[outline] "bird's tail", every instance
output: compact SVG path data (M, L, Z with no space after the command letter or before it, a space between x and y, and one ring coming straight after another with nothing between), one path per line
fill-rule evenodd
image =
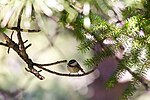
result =
M80 67L81 72L84 74L85 74L85 71Z

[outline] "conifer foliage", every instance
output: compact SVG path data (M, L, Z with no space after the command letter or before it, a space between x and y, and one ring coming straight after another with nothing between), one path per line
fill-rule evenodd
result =
M90 68L95 67L101 62L102 62L104 58L111 56L115 57L119 62L117 69L115 72L106 84L109 88L113 87L117 82L118 79L123 75L125 71L127 71L131 74L133 78L125 91L121 99L126 99L133 95L136 89L139 85L139 83L143 85L147 91L149 88L148 83L144 82L146 81L145 77L146 73L149 68L149 64L150 54L149 56L150 48L150 44L149 40L150 36L150 11L150 0L146 0L142 2L142 7L140 8L137 7L136 4L127 7L123 10L122 11L123 18L122 20L118 20L116 23L112 24L108 23L103 17L98 14L91 11L89 15L89 16L91 23L90 28L88 28L88 29L84 27L84 20L85 16L81 13L80 15L80 12L78 16L75 21L69 24L73 27L74 34L81 42L81 43L78 48L81 52L85 53L89 50L93 50L93 47L98 43L101 47L103 49L93 55L93 57L86 59L84 64ZM115 55L118 51L122 52L123 57L119 58ZM106 40L108 39L113 43L107 44L103 42ZM89 35L89 33L92 38L87 38L86 35ZM116 24L118 23L122 25L123 26L119 27ZM135 69L134 71L131 69Z
M108 21L109 18L107 14L103 12L97 0L87 0L91 7L91 11L84 12L84 0L77 1L75 0L67 0L69 1L60 2L62 8L61 11L55 9L51 9L57 12L59 16L55 15L60 19L59 22L60 26L63 25L67 29L71 30L73 32L80 44L77 49L83 53L93 50L94 54L92 58L87 58L83 64L91 69L96 69L98 64L102 62L106 58L111 56L118 60L119 63L117 69L111 77L106 84L109 88L113 87L117 82L118 79L123 75L126 70L133 76L133 78L127 88L124 92L122 98L126 99L133 95L134 92L139 83L143 85L147 91L149 88L145 78L146 73L149 68L150 64L150 0L141 0L140 5L143 7L137 7L138 3L128 6L124 9L120 11L123 17L122 20L118 18L116 22L110 24ZM37 64L28 59L28 56L25 51L26 58L25 61L26 63L31 62L31 66L27 70L35 75L35 76L43 78L39 73L40 71L35 70L32 66L37 66L43 70L59 75L70 76L66 74L61 74L54 72L48 70L40 66L52 65L50 64ZM38 19L40 18L42 13L38 14L39 9L33 4L38 2L32 2L32 8L34 8L32 12L32 16ZM106 7L103 7L113 11L116 17L118 15L111 6L110 6L103 0ZM0 29L0 33L5 33L5 29L10 28L6 25L4 25ZM101 45L101 50L95 52L93 48L97 45ZM12 29L17 31L20 35L23 30L18 23L19 29ZM47 12L41 9L46 16L50 16L53 12ZM7 44L1 43L0 44L1 45L11 48L11 44L5 43ZM19 46L17 53L24 59L20 51ZM118 52L120 53L121 57L117 56ZM14 42L9 38L10 43ZM86 7L90 6L86 2ZM3 21L2 17L0 20ZM116 26L119 24L121 26ZM109 42L109 43L104 42L106 41ZM96 11L92 9L98 10ZM89 36L90 38L86 37ZM24 43L21 44L24 45Z

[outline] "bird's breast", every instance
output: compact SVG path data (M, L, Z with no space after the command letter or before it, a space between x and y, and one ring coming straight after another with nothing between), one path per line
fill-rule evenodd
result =
M77 67L71 67L67 66L69 72L71 73L75 73L79 72L80 69Z

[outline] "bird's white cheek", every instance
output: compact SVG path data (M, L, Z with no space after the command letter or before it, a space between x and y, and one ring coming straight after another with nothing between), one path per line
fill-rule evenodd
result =
M77 66L77 64L79 63L75 62L69 65L73 66Z

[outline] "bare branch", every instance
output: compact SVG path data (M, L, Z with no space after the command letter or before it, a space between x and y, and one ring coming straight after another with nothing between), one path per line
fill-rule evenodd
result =
M27 40L25 41L23 42L25 43L29 41Z
M32 44L31 43L25 47L25 49L29 48Z
M9 47L8 52L9 54L9 49L12 48L23 60L28 66L28 68L25 68L26 71L31 73L41 80L45 79L45 77L44 77L39 73L43 70L46 71L53 74L63 76L75 77L84 76L89 74L93 72L96 68L93 69L93 70L86 72L82 74L69 74L61 73L49 70L49 69L42 67L45 66L49 66L58 64L67 62L67 60L56 61L56 62L45 64L41 64L35 63L31 60L33 59L30 59L28 53L27 55L26 49L32 45L30 44L26 46L24 44L29 40L23 41L21 34L21 31L23 31L23 28L22 30L20 26L21 22L21 18L23 10L23 7L22 9L19 16L17 24L17 27L13 27L10 29L18 31L17 32L17 36L19 43L16 43L16 42L12 40L13 33L12 31L11 38L10 38L4 33L0 33L6 42L6 44L5 44L1 42L0 41L0 45L2 45L8 47ZM39 70L39 71L34 68L34 66L39 68L42 69L42 70ZM34 30L30 30L28 31L32 31Z
M14 31L13 31L11 35L11 41L13 36ZM9 54L10 48L9 46L7 53Z
M53 71L52 71L41 66L37 66L38 68L43 69L43 70L56 75L63 76L74 77L78 77L87 75L95 71L96 68L93 69L89 71L82 74L70 74L60 73Z
M0 45L7 47L8 47L8 45L2 42L0 42Z
M25 29L20 28L20 31L23 32L40 32L40 30L37 30ZM7 27L9 29L18 31L17 30L19 29L16 27Z
M62 61L57 61L52 63L46 64L44 64L32 63L36 66L49 66L58 64L67 62L67 60L60 60Z
M43 70L38 71L35 69L30 70L30 69L25 68L26 71L32 73L33 74L41 80L45 79L45 77L44 77L38 73L42 71Z
M38 71L32 66L35 66L43 70L56 75L64 76L75 77L84 76L89 74L93 72L95 69L92 70L83 74L65 74L53 71L50 70L43 67L41 66L49 66L53 65L67 62L67 60L63 60L54 62L53 63L45 64L41 64L35 63L29 58L27 52L26 54L26 49L24 45L24 43L21 36L21 33L18 29L17 33L18 41L19 39L19 44L16 43L11 39L4 33L1 33L4 38L6 42L5 46L6 45L11 48L15 51L16 51L19 56L25 61L28 66L29 69L25 68L25 70L33 74L38 78L41 80L45 79L44 78L39 72L42 72L40 71L42 70ZM20 45L21 47L21 48L19 47ZM2 42L1 44L3 44Z

